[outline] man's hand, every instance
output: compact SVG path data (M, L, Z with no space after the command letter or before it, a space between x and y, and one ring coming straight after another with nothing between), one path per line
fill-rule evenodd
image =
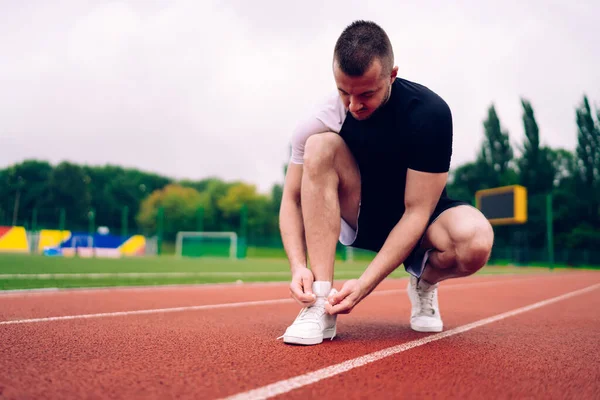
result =
M295 269L292 275L292 280L290 284L290 296L299 303L303 308L311 305L316 301L316 296L312 292L312 285L314 281L314 277L312 271L305 267L300 267Z
M367 294L364 285L361 281L355 279L353 280L349 280L345 282L342 288L339 292L332 294L328 297L328 302L326 305L327 312L332 315L337 314L349 314L352 310L365 296Z

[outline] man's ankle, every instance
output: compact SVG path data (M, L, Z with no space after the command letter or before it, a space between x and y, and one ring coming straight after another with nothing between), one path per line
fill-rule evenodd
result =
M312 285L312 290L314 294L318 297L326 297L328 296L330 292L332 287L332 283L329 281L314 281Z

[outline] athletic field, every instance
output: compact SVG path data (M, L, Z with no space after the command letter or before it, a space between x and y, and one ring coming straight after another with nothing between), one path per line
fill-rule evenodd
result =
M59 288L133 286L188 284L290 281L289 267L285 259L254 259L232 260L224 258L177 258L173 256L123 258L119 259L53 257L0 254L0 290L43 288ZM368 259L351 262L337 261L335 271L336 279L350 279L359 277L368 264ZM547 268L498 266L487 266L477 274L527 274L545 270ZM400 267L391 274L389 278L399 278L408 276Z

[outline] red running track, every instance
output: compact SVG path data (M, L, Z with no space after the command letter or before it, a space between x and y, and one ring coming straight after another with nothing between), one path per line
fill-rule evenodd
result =
M585 292L494 322L414 347L324 379L319 374L311 384L302 375L326 368L337 371L339 364L382 350L435 336L411 331L408 324L409 304L405 291L406 280L388 280L350 314L338 317L338 337L315 347L290 346L276 340L295 317L299 309L288 297L287 284L216 286L180 288L92 290L9 294L0 296L0 398L220 398L239 394L251 399L252 391L271 384L282 398L399 398L600 398L600 272L555 272L546 274L513 276L479 276L443 282L439 295L446 332L494 316L589 287ZM225 308L181 308L173 312L164 308L222 304L241 303ZM290 382L296 382L300 386L287 392ZM132 314L99 314L134 310ZM59 319L85 314L90 318ZM160 309L143 314L134 311Z

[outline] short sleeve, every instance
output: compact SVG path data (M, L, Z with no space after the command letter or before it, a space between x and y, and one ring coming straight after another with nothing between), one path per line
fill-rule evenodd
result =
M346 113L338 94L336 93L329 96L314 112L312 116L301 121L296 127L292 135L291 144L292 145L290 162L297 164L303 164L304 152L305 144L307 140L311 135L327 132L332 132L339 133L342 125L345 119Z
M451 111L448 105L440 99L432 103L418 106L413 110L410 125L409 146L411 147L407 153L408 161L408 168L422 172L439 173L448 172L450 168L453 140L453 125Z
M304 152L305 144L307 140L311 135L326 132L328 131L327 126L317 118L309 118L300 122L292 134L291 145L291 157L290 162L297 164L303 164Z

